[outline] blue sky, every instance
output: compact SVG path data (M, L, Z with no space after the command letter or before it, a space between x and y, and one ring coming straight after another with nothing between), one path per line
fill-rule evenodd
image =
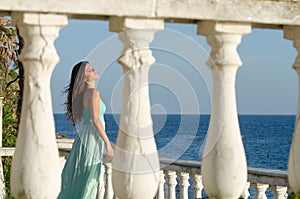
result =
M156 61L151 67L149 75L152 113L185 113L206 114L211 112L211 96L212 78L208 68L205 64L209 54L210 48L206 41L205 37L196 34L197 25L193 24L185 24L165 23L165 29L157 33L151 45ZM296 72L291 67L297 55L291 41L284 39L282 30L259 29L252 29L252 33L244 36L238 48L243 64L238 70L236 83L238 114L295 114L297 109L298 81ZM63 89L68 83L72 67L80 60L88 59L101 75L97 87L100 91L103 99L107 106L107 112L119 113L121 108L122 84L122 68L117 62L117 58L123 48L115 32L109 32L109 22L103 21L69 20L69 24L60 30L60 35L55 44L61 60L53 72L51 83L53 106L54 113L61 113L65 111L63 105L65 98L62 94Z

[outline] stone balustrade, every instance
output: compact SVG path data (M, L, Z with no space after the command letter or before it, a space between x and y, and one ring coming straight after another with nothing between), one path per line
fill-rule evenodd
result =
M204 191L202 183L201 168L201 162L181 160L160 159L160 164L163 171L164 178L166 181L166 187L164 194L166 198L171 199L179 198L183 199L194 198L202 198L207 197ZM250 195L250 189L252 193L250 198L262 199L267 198L266 193L267 189L272 190L273 198L278 199L282 199L287 197L287 192L288 182L287 171L265 169L259 168L248 168L248 182L240 198L248 198ZM190 185L193 191L186 192ZM179 185L180 187L178 190L175 185ZM158 192L163 193L160 187Z
M201 170L201 162L184 160L173 160L160 158L160 164L161 170L159 174L160 178L159 187L156 196L157 199L174 199L178 198L182 199L197 198L203 198L207 197L203 188ZM288 194L287 190L288 184L288 178L287 171L256 168L252 168L248 167L248 175L247 184L240 198L249 198L249 197L257 199L267 199L266 193L268 190L272 194L274 199L282 199L287 198ZM98 196L98 198L112 199L114 195L113 193L111 177L112 166L110 162L104 162L102 168L100 179L100 185L102 188L98 191L103 193ZM59 152L61 160L62 167L70 150L71 142L66 143L59 143L60 148Z
M201 162L181 160L160 159L160 166L161 166L159 187L156 196L157 199L174 199L179 198L183 199L194 198L202 198L207 197L203 189L201 171ZM262 199L267 199L266 190L271 190L274 199L282 199L287 198L287 194L288 180L287 171L265 169L259 168L248 168L248 183L240 198L247 198L251 196L249 190L252 189L252 193L251 198ZM101 169L100 183L98 199L113 199L114 195L112 185L112 166L111 162L104 162ZM72 144L72 140L66 141L58 143L61 167L62 168L69 153ZM15 148L3 147L0 150L0 156L13 156Z
M258 169L247 169L246 158L240 132L236 99L236 72L242 64L237 48L242 41L243 36L251 33L252 28L270 28L283 30L285 39L291 40L298 53L293 66L300 78L300 0L248 0L223 1L215 0L158 0L146 0L142 3L137 0L112 1L98 0L75 1L67 0L62 1L30 0L2 0L0 6L0 14L12 16L13 25L17 26L25 43L20 58L24 66L25 75L24 90L21 120L11 172L11 189L15 198L44 198L55 199L60 191L59 160L63 164L64 160L58 158L58 151L55 142L50 83L52 72L59 60L54 43L62 27L67 25L68 19L94 19L109 20L109 30L117 33L123 45L123 49L118 60L124 71L124 84L122 100L122 110L113 166L105 162L101 180L106 187L99 187L99 197L113 198L112 186L119 199L136 198L152 198L159 187L157 198L164 198L166 192L169 198L176 198L178 185L180 198L189 198L189 186L194 190L194 198L202 198L203 186L210 198L247 198L249 194L248 187L255 191L254 198L266 198L265 191L270 188L276 198L283 198L287 192L288 180L291 191L300 194L300 120L300 94L298 100L298 106L294 134L289 157L288 172L281 172ZM155 143L150 112L148 81L149 68L155 61L150 46L156 32L163 30L165 22L184 23L192 23L197 25L197 34L205 36L211 48L210 57L207 63L213 75L213 85L211 117L203 154L202 171L200 163L180 161L159 160ZM1 155L11 155L11 149L2 149ZM148 190L142 190L144 181L148 181L150 185ZM68 151L60 150L60 155L66 156ZM144 177L138 178L136 172L141 172ZM129 165L135 165L140 168L133 168ZM120 157L126 157L125 163ZM163 171L159 171L159 163ZM298 83L300 93L300 79Z
M179 198L184 199L193 198L195 199L207 197L203 189L201 170L201 162L184 160L175 160L161 158L160 161L161 172L159 173L160 177L159 187L156 196L157 199L174 199ZM274 199L282 199L287 198L288 192L287 193L288 179L287 171L256 168L252 168L248 167L248 182L240 198L249 198L249 197L257 199L267 199L266 193L267 189L271 190ZM104 162L101 168L100 185L98 195L98 199L113 199L114 196L112 182L112 166L111 162ZM62 169L72 146L73 139L59 139L57 143L58 144L61 168ZM13 156L15 148L9 147L2 147L0 150L0 156ZM250 190L252 190L252 194L250 196Z
M161 172L160 173L160 182L156 197L158 199L162 199L166 198L171 199L182 198L180 199L197 198L202 198L207 197L204 192L201 173L201 162L181 160L160 159ZM287 192L288 182L287 171L274 170L257 168L248 168L248 182L243 193L240 198L248 198L250 195L249 188L254 191L252 197L258 199L266 199L266 193L267 189L271 189L274 199L282 199L287 198ZM112 182L111 178L112 166L110 162L104 162L101 169L100 184L98 198L113 199L114 195L112 187ZM59 150L61 166L63 167L65 160L69 153L72 142L58 144L65 147ZM13 156L14 148L6 148L0 148L0 156Z

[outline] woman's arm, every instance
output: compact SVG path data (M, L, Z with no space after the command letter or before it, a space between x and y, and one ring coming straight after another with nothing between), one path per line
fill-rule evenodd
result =
M102 123L100 120L100 106L99 108L100 101L99 90L98 92L95 88L94 90L93 88L92 93L90 106L91 118L92 116L92 121L97 131L104 142L106 146L107 153L107 157L110 159L113 155L113 151L108 137L105 131Z

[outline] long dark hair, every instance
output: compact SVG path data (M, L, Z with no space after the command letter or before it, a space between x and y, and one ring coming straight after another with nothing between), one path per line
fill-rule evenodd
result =
M77 121L81 119L82 117L82 111L83 103L82 99L83 97L83 93L81 92L75 94L78 96L73 96L74 92L74 87L75 81L83 81L81 82L83 83L84 79L80 79L78 80L78 76L84 76L86 74L80 75L79 71L83 72L84 74L86 65L90 63L87 61L82 61L78 63L73 67L71 75L71 79L69 85L65 87L64 93L67 94L67 98L64 104L66 112L65 113L67 117L67 119L72 121L73 125L75 125Z

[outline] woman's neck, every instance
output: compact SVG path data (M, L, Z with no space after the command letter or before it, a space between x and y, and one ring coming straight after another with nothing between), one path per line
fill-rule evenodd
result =
M91 82L86 82L86 88L95 88L95 81Z

